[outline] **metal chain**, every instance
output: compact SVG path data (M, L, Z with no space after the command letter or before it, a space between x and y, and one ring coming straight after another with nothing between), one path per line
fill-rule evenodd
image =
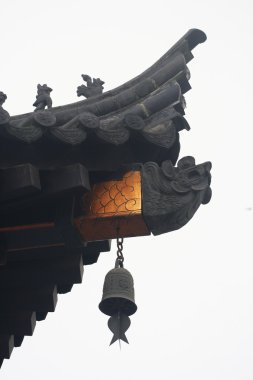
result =
M123 252L123 243L124 239L122 238L117 238L117 259L116 261L121 268L123 267L124 258L123 254L122 250Z

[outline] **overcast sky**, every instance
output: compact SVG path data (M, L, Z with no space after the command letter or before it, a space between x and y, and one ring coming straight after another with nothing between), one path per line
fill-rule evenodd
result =
M5 361L0 372L0 380L43 380L48 379L70 380L127 380L131 379L188 380L244 380L253 378L253 252L252 248L253 216L252 124L251 119L252 95L253 0L129 1L64 1L0 0L1 24L1 54L0 89L9 95L4 107L12 115L33 111L37 83L46 83L53 89L52 96L55 106L77 101L76 87L82 83L81 74L85 73L105 80L105 90L112 89L141 73L163 55L189 28L201 28L207 35L207 41L192 51L195 57L189 64L192 90L186 93L186 118L191 127L191 132L181 131L181 156L193 155L198 163L209 160L213 162L212 176L213 198L209 204L200 208L193 219L179 231L156 237L126 239L124 245L125 265L134 275L138 311L132 318L132 326L127 333L130 345L122 344L121 352L117 344L109 347L111 334L107 327L107 317L99 311L97 306L101 299L104 276L113 266L115 259L115 242L111 252L102 254L97 264L85 268L83 284L75 285L71 293L59 296L55 313L49 314L45 321L37 323L33 337L26 337L21 347L14 349L10 360Z

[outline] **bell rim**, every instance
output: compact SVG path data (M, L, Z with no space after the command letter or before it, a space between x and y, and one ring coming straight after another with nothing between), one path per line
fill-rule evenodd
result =
M133 300L128 297L122 297L110 295L110 298L109 296L104 298L101 301L98 306L100 311L109 316L111 316L115 314L116 313L110 313L106 312L103 308L104 301L106 301L108 299L123 299L129 301L131 303L133 310L133 311L126 313L125 314L129 316L133 315L137 310L138 308L136 304Z

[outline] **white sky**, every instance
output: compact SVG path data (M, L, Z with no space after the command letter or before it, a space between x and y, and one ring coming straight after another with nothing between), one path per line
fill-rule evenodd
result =
M157 237L125 239L124 249L126 266L134 276L138 311L132 318L132 324L127 334L130 346L124 344L120 352L117 344L108 347L112 335L107 327L107 317L100 312L97 306L101 299L104 276L113 266L115 258L115 243L110 254L102 254L97 264L86 268L82 285L75 285L71 293L59 297L56 312L49 315L45 321L37 323L33 337L26 337L21 348L14 349L11 359L3 364L0 374L0 380L43 380L47 379L74 380L127 380L131 379L188 380L244 380L253 378L253 260L252 255L253 209L252 130L250 113L252 101L252 68L253 4L251 0L232 1L219 0L144 1L57 1L1 0L1 56L0 89L9 95L4 106L11 115L32 111L38 83L46 83L53 88L52 96L55 106L77 101L76 87L82 83L81 74L85 73L105 80L105 91L113 88L141 73L165 53L188 29L196 27L206 32L208 40L193 51L195 58L189 64L192 90L186 94L186 117L192 129L181 133L181 157L192 154L198 163L210 160L213 164L213 198L209 205L201 207L190 223L179 231Z

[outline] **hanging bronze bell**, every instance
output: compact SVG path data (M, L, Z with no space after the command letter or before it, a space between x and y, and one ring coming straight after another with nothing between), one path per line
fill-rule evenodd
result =
M117 258L115 268L109 271L105 277L102 300L99 305L99 309L105 314L111 316L108 322L108 326L114 335L110 344L111 344L120 339L128 343L125 333L131 324L129 316L135 313L137 309L137 305L135 304L134 289L134 283L133 278L130 272L124 268L122 262L121 264Z

